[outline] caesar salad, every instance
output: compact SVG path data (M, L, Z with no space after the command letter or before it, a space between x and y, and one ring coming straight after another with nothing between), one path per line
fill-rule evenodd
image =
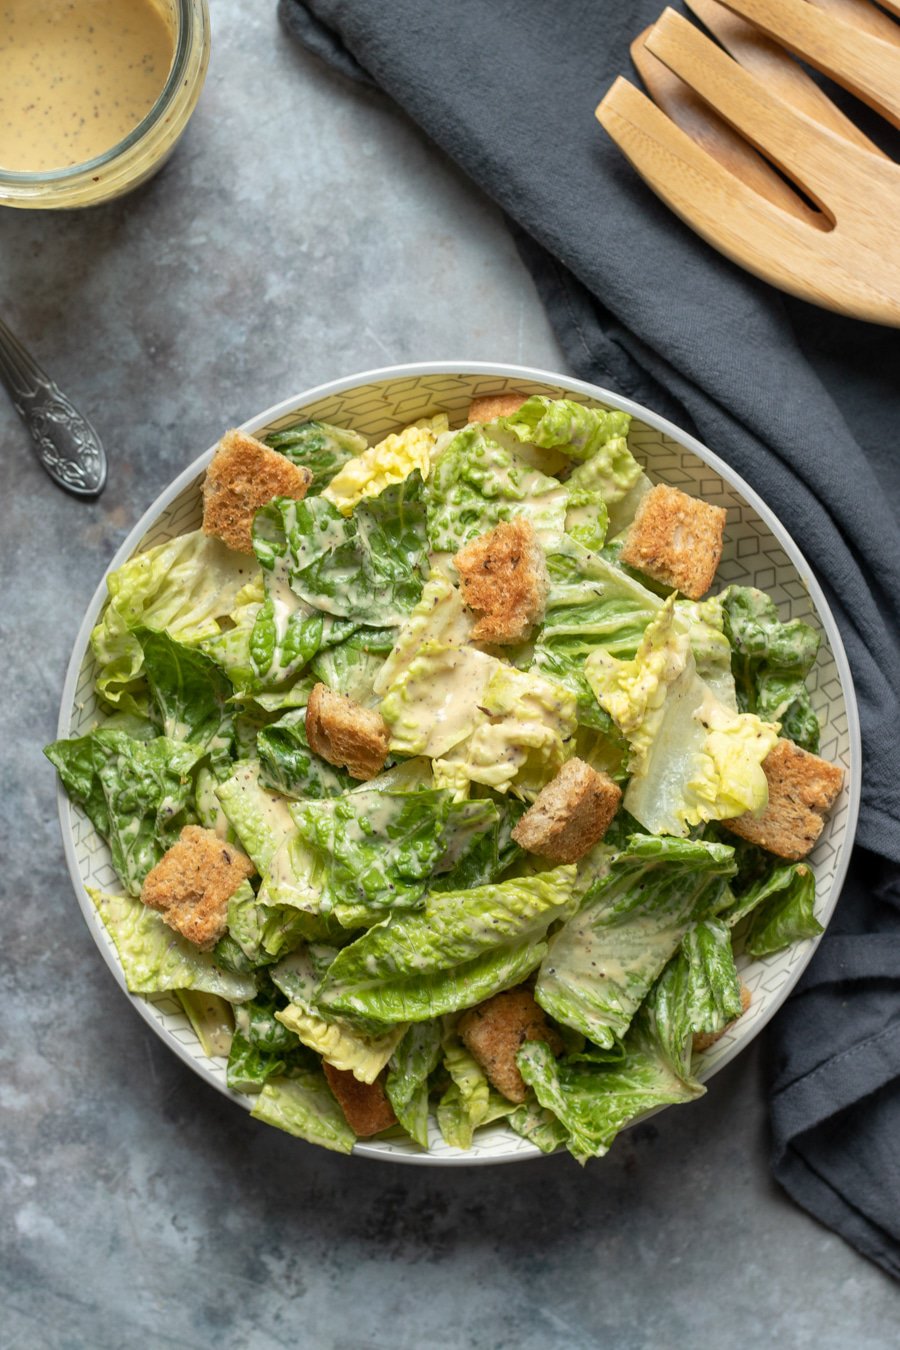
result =
M735 958L765 956L819 932L809 855L842 784L842 770L819 757L819 725L807 687L819 640L807 623L781 620L772 599L757 589L732 584L711 597L727 524L725 510L649 477L629 446L629 414L565 399L509 394L475 400L461 429L440 411L370 444L358 431L309 420L257 439L235 430L224 435L204 477L202 526L137 554L108 577L108 601L90 639L103 718L92 731L46 748L70 797L108 844L119 886L90 894L133 994L177 996L206 1054L226 1059L228 1087L253 1098L253 1116L327 1148L349 1153L357 1140L399 1134L427 1150L430 1130L465 1151L480 1127L499 1121L546 1153L565 1146L580 1163L605 1153L621 1129L653 1108L700 1097L702 1055L749 1006Z

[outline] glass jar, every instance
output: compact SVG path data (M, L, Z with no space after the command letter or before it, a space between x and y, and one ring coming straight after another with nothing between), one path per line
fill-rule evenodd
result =
M120 142L92 160L62 169L37 172L11 171L0 168L0 205L27 208L57 209L90 206L113 199L137 187L159 169L171 153L185 129L199 97L205 78L210 52L210 30L207 0L163 0L163 9L175 35L175 49L166 84L149 112Z

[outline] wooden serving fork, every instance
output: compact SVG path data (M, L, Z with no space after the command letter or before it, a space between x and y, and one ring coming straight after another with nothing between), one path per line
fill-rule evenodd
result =
M900 326L900 167L882 153L829 99L789 52L831 77L900 127L900 27L884 10L900 15L900 0L880 0L881 8L863 0L687 0L688 7L718 41L714 42L671 8L636 40L631 49L634 62L655 103L620 76L595 111L599 121L652 189L694 230L732 260L781 289L826 308L879 323Z

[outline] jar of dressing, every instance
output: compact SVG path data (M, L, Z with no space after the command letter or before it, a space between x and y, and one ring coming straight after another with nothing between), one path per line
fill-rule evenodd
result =
M0 204L36 208L66 208L92 205L119 196L150 177L173 151L197 102L206 73L210 42L207 0L0 0Z

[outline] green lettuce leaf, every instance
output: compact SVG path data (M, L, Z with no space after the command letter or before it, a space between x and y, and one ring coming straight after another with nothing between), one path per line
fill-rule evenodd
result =
M391 1058L385 1084L385 1091L399 1123L422 1149L428 1149L428 1119L429 1077L441 1059L442 1035L440 1022L436 1019L410 1025Z
M472 425L458 433L436 461L426 492L429 543L434 552L456 552L468 541L515 517L524 517L533 525L539 537L548 540L564 533L568 494L567 489L556 479L540 472L515 453L492 440L480 426Z
M814 754L819 748L820 729L805 681L816 660L820 638L813 628L799 620L782 623L772 600L760 590L730 585L720 596L726 635L733 651L733 670L740 710L758 714L764 721L781 723L781 734Z
M535 1145L544 1153L552 1153L567 1142L570 1132L552 1111L540 1105L532 1093L529 1100L515 1109L509 1117L509 1124L513 1131Z
M535 989L536 1000L555 1020L579 1030L599 1047L608 1048L624 1036L635 1014L660 972L678 947L691 922L714 910L722 899L723 879L734 873L733 851L725 845L637 836L612 863L607 874L589 888L578 912L555 934L540 969Z
M219 633L255 567L244 555L232 552L222 542L197 530L143 552L108 576L109 601L91 636L91 647L98 667L96 689L104 700L126 711L145 712L146 700L142 687L143 651L134 631L137 627L166 632L181 644L194 645Z
M297 803L291 811L302 839L318 854L321 866L320 913L332 912L345 927L357 927L392 912L416 907L427 889L433 869L444 851L444 824L451 805L449 793L426 789L402 794L361 788L326 801Z
M646 1014L666 1061L679 1076L686 1080L691 1077L692 1037L699 1033L718 1033L742 1012L740 984L734 962L730 929L721 918L713 917L702 920L687 930L678 951L665 968L648 996L645 1006Z
M235 1091L250 1094L258 1093L269 1079L283 1075L288 1066L288 1059L283 1053L262 1050L236 1031L232 1039L226 1071L226 1086Z
M208 747L213 762L224 773L235 741L234 709L230 702L233 692L231 683L215 663L200 650L176 641L166 632L138 629L135 634L143 650L144 668L150 692L164 735L170 739Z
M763 810L768 799L768 787L762 763L778 739L778 729L750 713L739 714L721 702L699 676L688 633L670 596L646 628L635 657L626 662L597 647L585 660L585 674L596 696L632 747L628 767L632 774L624 799L625 808L652 834L686 835L691 825Z
M777 865L765 880L758 883L741 897L736 911L728 911L724 916L730 923L749 915L741 931L743 950L753 957L758 958L779 951L797 941L818 936L824 929L815 916L815 878L810 868L802 863Z
M425 580L427 546L422 478L416 471L405 481L360 504L348 518L322 496L304 500L278 499L260 510L254 519L254 549L265 571L282 570L292 592L308 606L352 623L389 628L399 624L419 600Z
M234 1019L231 1005L219 995L196 990L179 989L174 992L199 1041L204 1054L208 1056L227 1056L230 1051L234 1027ZM216 958L213 952L214 964Z
M449 1146L467 1150L473 1146L474 1129L510 1115L515 1108L514 1104L493 1090L480 1065L456 1036L451 1027L447 1029L444 1039L443 1065L451 1081L438 1102L436 1117L443 1139Z
M212 953L203 952L168 926L158 913L131 896L107 894L90 888L88 893L107 931L115 944L129 991L142 994L176 990L194 990L216 995L233 1003L253 998L258 983L253 975L230 972L216 966Z
M620 411L588 407L570 400L533 395L516 412L499 420L498 425L513 434L520 441L529 443L543 449L558 449L569 458L579 461L601 461L612 501L614 492L624 495L642 472L627 447L627 436L631 421L630 414Z
M534 669L567 687L578 699L577 713L579 724L610 733L612 726L610 715L601 708L584 674L585 658L599 646L618 658L634 657L646 627L662 606L659 598L612 563L569 540L548 553L548 567L551 584L543 623L534 648Z
M289 1003L274 1014L279 1022L304 1044L338 1069L352 1072L358 1080L367 1083L374 1082L396 1050L406 1031L405 1024L389 1028L377 1027L374 1032L363 1032L343 1019L322 1013L314 1001L322 978L337 950L322 944L311 944L292 953L271 970L272 982L287 996Z
M518 983L538 965L546 950L545 936L550 924L570 911L575 868L561 867L544 873L460 892L447 892L427 897L424 913L400 914L374 927L338 954L317 994L317 1006L353 1017L359 1015L388 1023L424 1021L441 1014L464 1009Z
M567 1131L566 1147L580 1163L605 1154L616 1136L624 1126L659 1106L689 1101L703 1094L703 1087L692 1081L686 1082L673 1072L651 1037L637 1032L629 1038L624 1060L607 1066L558 1062L547 1045L539 1041L527 1041L517 1055L517 1063L524 1080L533 1088L539 1104L554 1115Z
M406 1032L405 1023L390 1029L375 1037L367 1037L340 1019L323 1018L294 1005L290 1005L277 1013L279 1021L297 1036L302 1043L318 1053L328 1063L340 1070L352 1072L357 1080L367 1084L373 1083L385 1067Z
M307 1070L290 1077L276 1077L267 1081L258 1096L251 1113L254 1118L315 1144L347 1154L352 1152L356 1137L348 1124L321 1071Z
M364 452L367 447L367 439L357 432L316 421L307 421L266 435L263 439L265 444L282 454L297 465L309 469L313 476L306 496L317 496L349 459Z
M96 829L109 843L114 867L130 894L139 895L145 876L177 840L184 825L197 822L194 789L195 769L206 754L205 747L158 737L151 740L135 740L121 732L101 728L82 737L54 742L44 752L58 771L69 796L82 807Z
M497 879L524 854L511 836L512 830L526 808L523 803L507 797L498 803L492 799L484 798L452 803L450 807L445 828L445 850L435 870L431 885L432 891L455 891L487 884Z
M329 764L310 749L305 728L306 706L289 711L279 720L261 729L257 737L257 748L260 764L260 785L265 788L271 788L288 797L298 799L320 799L336 796L350 787L354 780L344 771Z
M355 702L368 707L376 706L377 700L375 687L379 674L385 663L383 652L370 649L366 632L362 631L348 640L319 652L311 663L310 672L315 679L325 684L331 690L348 696Z
M288 800L278 792L262 785L259 761L251 760L236 764L232 776L217 787L216 793L223 810L243 849L251 859L261 876L266 873L279 847L287 837L295 833L295 826L290 814Z

